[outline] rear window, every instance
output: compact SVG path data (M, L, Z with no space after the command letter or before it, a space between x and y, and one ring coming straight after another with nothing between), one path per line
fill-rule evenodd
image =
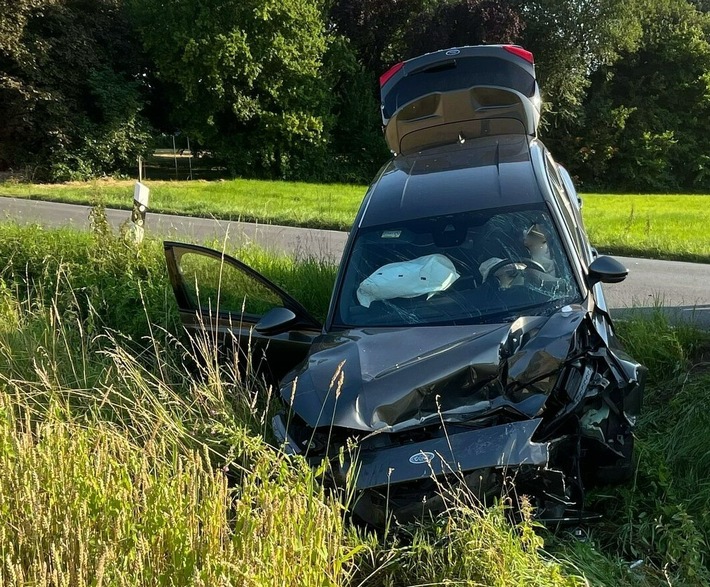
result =
M529 98L535 95L535 79L521 67L511 62L495 57L471 57L432 65L425 69L406 76L391 89L384 98L383 111L385 118L389 119L398 108L419 97L435 92L444 92L467 88L478 85L499 86L514 89Z

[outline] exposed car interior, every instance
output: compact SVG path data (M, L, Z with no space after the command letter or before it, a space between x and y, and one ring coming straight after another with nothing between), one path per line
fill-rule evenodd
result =
M580 300L581 296L550 219L544 209L539 207L520 210L495 209L407 221L363 230L354 245L339 300L338 315L342 326L400 326L408 324L462 324L505 319L506 313L513 319L523 308L540 307L531 314L541 314ZM530 249L543 233L548 257L535 260L539 253Z

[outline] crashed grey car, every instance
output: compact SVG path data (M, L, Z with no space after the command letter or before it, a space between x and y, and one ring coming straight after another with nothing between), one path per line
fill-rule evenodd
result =
M353 513L370 524L383 525L390 515L402 523L444 510L442 488L465 487L482 501L500 496L512 478L516 495L528 495L540 520L554 522L583 519L585 488L592 484L625 481L632 471L633 429L641 408L645 369L620 349L600 284L622 282L628 272L617 260L597 254L587 239L580 211L581 203L569 176L537 138L540 102L532 55L518 46L459 47L425 55L395 66L381 78L384 135L394 155L372 182L355 220L345 248L325 324L321 324L283 290L234 258L195 245L164 243L172 283L185 325L192 331L208 326L224 343L231 337L252 348L250 355L278 386L284 410L272 420L273 432L283 450L306 457L315 467L328 459L331 482L342 485L349 476L357 489ZM231 297L223 293L229 283L237 289Z

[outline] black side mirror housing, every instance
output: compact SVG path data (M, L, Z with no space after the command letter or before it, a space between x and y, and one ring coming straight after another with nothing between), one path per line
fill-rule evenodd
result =
M289 309L282 307L275 307L262 316L254 327L257 332L264 335L272 335L287 331L298 322L298 318L296 314Z
M628 276L628 270L624 265L614 258L607 256L599 256L589 265L588 278L588 283L589 287L593 287L597 283L620 283Z

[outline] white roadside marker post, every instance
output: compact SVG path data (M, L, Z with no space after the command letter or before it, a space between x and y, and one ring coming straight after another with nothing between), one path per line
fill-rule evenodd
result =
M134 198L129 231L134 242L138 244L142 242L144 235L144 231L145 219L148 207L150 189L139 181L134 185Z

